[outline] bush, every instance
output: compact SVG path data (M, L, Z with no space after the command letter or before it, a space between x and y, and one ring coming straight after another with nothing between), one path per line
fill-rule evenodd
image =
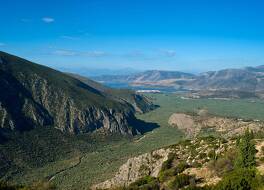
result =
M191 167L197 168L201 168L202 166L202 164L196 161L191 164L193 166Z
M173 161L175 156L176 155L171 153L168 155L168 159L164 162L163 162L162 166L161 171L164 171L171 168L172 166Z
M177 189L176 190L181 188L185 186L190 184L190 180L193 178L191 176L184 174L180 174L176 176L175 176L173 180L169 182L168 186L173 189Z
M254 169L250 169L240 168L242 169L237 169L229 173L228 175L224 176L223 180L218 183L214 189L219 190L252 190L256 189L261 186L260 185L259 179L256 175L256 173Z
M216 159L216 155L215 150L212 150L208 152L207 156L211 159Z
M215 171L218 176L221 176L228 172L232 171L234 168L235 158L236 160L237 155L237 151L235 150L229 150L224 156L219 158L216 160L212 160L208 165L208 166L210 169Z
M207 157L206 153L200 153L199 155L199 159L203 159Z
M159 181L163 182L169 179L169 178L174 176L182 172L187 168L190 166L185 162L181 161L183 162L179 162L179 163L176 167L168 169L164 171L161 171L159 174Z
M171 177L177 175L176 170L175 172L175 168L173 168L163 171L160 172L158 178L160 182L163 182L167 180Z
M176 167L176 169L177 173L181 173L182 172L190 166L186 163L187 162L181 161Z
M143 190L159 190L159 184L157 179L153 177L149 176L146 176L142 178L131 184L130 184L128 188L125 189L130 190L140 190L138 189Z

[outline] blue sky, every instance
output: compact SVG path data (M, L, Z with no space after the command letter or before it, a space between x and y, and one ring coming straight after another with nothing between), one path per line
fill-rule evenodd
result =
M7 0L1 0L0 15L0 49L26 58L30 60L56 68L99 68L116 69L129 68L139 70L153 69L172 70L178 70L192 72L200 72L232 67L256 66L264 64L263 54L264 50L264 2L260 0L59 0Z

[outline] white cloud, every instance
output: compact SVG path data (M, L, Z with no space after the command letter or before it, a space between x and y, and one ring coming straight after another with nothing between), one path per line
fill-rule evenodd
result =
M55 19L50 17L44 17L43 16L42 21L46 23L51 23L55 21Z
M161 50L162 54L165 56L170 57L174 57L176 55L176 51L172 50Z
M64 35L59 37L62 37L60 38L71 40L76 40L80 38L78 37L72 36Z
M83 52L79 51L65 50L59 49L61 50L57 50L53 52L53 54L61 56L80 56L95 57L102 57L107 55L107 53L102 51L91 51Z
M78 54L77 52L69 50L57 50L53 52L53 54L61 56L74 56Z
M82 53L84 55L90 57L100 57L105 56L108 54L106 52L100 51L91 51Z

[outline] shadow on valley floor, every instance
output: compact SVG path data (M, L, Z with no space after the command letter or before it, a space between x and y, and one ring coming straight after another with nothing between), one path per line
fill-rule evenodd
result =
M147 132L151 131L159 127L160 127L157 123L147 122L144 121L139 119L136 119L131 121L128 123L132 126L134 126L134 128L142 134L146 133Z
M5 137L3 133L4 133L3 130L0 129L0 144L2 144L7 141L7 138Z

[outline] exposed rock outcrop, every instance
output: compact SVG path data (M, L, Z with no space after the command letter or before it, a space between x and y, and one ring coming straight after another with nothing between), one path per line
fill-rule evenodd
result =
M168 121L168 124L173 126L177 126L179 129L184 131L188 137L196 135L200 130L195 124L195 122L192 116L182 113L175 113L171 115Z
M168 160L168 156L171 151L172 150L168 148L166 149L161 149L154 151L151 153L146 153L137 157L131 158L124 164L121 166L117 174L111 179L96 185L92 186L92 189L107 189L117 187L127 186L138 179L147 175L150 175L154 177L157 177L164 161Z
M193 137L199 134L201 130L212 130L225 137L230 137L238 135L244 133L244 131L248 128L254 132L264 131L264 123L261 121L245 120L233 118L227 118L215 116L205 115L203 115L205 114L192 116L187 114L181 113L175 113L170 116L170 117L168 121L169 125L177 127L185 132L188 137Z
M166 160L167 161L166 168L169 160L171 168L175 168L181 163L185 163L186 167L181 172L191 175L195 175L195 178L199 181L199 185L202 186L209 184L214 184L220 180L220 179L212 170L207 167L209 161L215 157L221 156L228 150L235 146L235 141L223 141L223 139L219 139L211 137L203 138L196 138L192 140L187 140L171 146L164 148L129 159L126 163L121 166L119 170L113 178L95 185L90 188L94 190L99 189L113 189L119 187L126 187L141 178L149 175L153 177L159 178L163 175L159 175L165 170L162 170L162 166Z

